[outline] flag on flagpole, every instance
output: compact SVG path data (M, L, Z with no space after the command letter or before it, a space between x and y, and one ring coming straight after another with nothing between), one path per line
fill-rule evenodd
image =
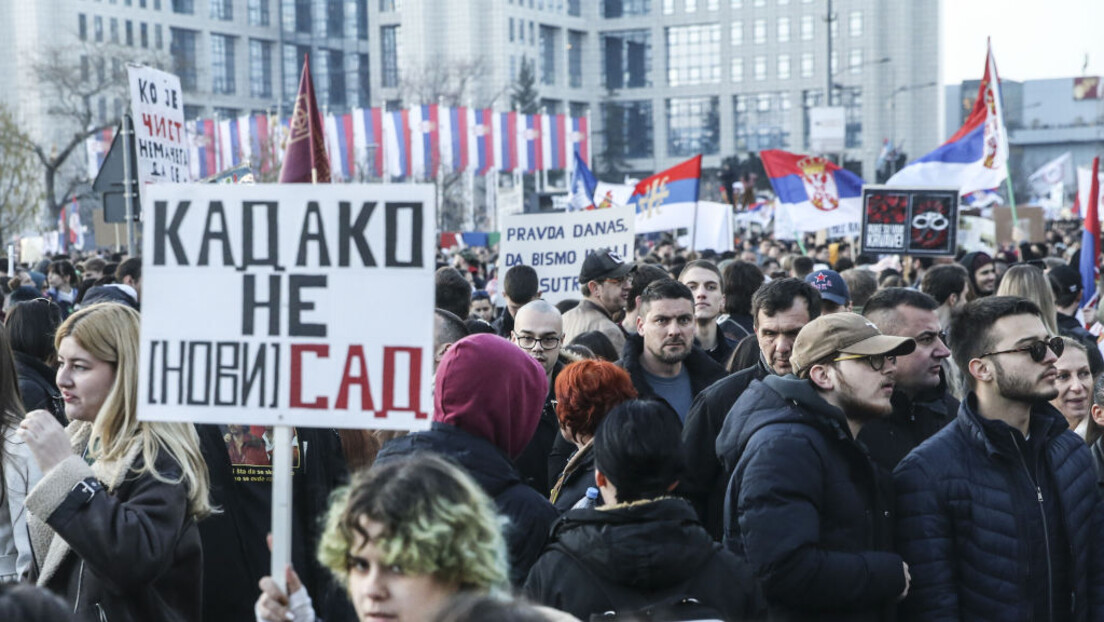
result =
M1072 153L1068 151L1043 165L1027 179L1036 195L1042 195L1048 194L1054 185L1062 183L1073 184L1073 176Z
M594 195L597 184L597 180L577 152L574 152L575 166L571 179L570 194L568 202L568 211L573 211L594 209Z
M1007 134L1004 124L999 77L990 44L987 53L985 69L973 110L958 131L945 143L933 151L904 167L886 182L890 186L958 187L961 194L997 187L1006 179L1008 152Z
M1085 208L1089 203L1093 195L1091 191L1092 183L1094 177L1090 169L1082 167L1077 167L1077 191L1075 208L1074 213L1083 214ZM1104 184L1098 184L1099 190L1094 194L1099 198L1100 192L1104 192ZM1099 173L1095 177L1098 181L1103 173ZM1080 208L1079 212L1076 208Z
M1099 169L1100 159L1098 155L1093 161L1090 193L1085 212L1080 253L1080 269L1083 288L1082 305L1086 305L1096 297L1097 291L1096 283L1099 270L1098 258L1101 250L1100 241L1101 227L1099 217L1099 198L1100 190Z
M767 150L760 153L762 162L783 210L788 210L796 231L814 231L839 225L861 222L863 180L853 173L820 156L809 156L777 150Z
M702 155L699 155L673 167L655 174L639 182L627 204L636 206L635 233L647 233L672 230L683 227L690 227L694 221L693 211L698 199Z
M309 57L305 57L298 93L292 115L286 150L279 179L279 183L329 183L331 179L329 162L324 137L324 128L321 115L317 105L313 84L310 73Z

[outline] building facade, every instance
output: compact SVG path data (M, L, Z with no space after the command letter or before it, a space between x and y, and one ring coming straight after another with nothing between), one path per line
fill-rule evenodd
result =
M532 63L542 110L592 118L594 167L602 170L602 157L615 156L632 172L645 173L665 168L702 152L706 168L719 166L724 158L772 148L811 152L809 109L828 104L844 108L845 142L838 156L873 181L874 162L886 138L915 156L934 148L942 136L943 91L939 84L939 0L885 2L878 0L372 0L39 0L3 3L0 21L7 29L0 61L12 87L0 96L14 102L34 127L43 98L18 60L48 44L91 42L162 53L168 68L181 76L185 92L186 116L224 118L257 111L289 113L304 58L308 52L320 106L334 113L365 106L407 106L447 97L455 104L509 109L511 87L525 63ZM94 107L99 121L116 115L126 103L110 95L97 95Z

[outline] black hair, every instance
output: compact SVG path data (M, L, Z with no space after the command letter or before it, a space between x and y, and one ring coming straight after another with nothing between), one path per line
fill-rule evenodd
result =
M473 302L477 300L490 300L490 296L488 292L484 289L480 289L474 291L471 295L471 299Z
M470 334L468 327L462 319L451 312L437 307L435 310L436 315L441 321L441 330L439 334L435 334L435 344L454 343Z
M1080 286L1073 293L1063 286L1052 273L1047 273L1048 282L1049 282L1056 306L1060 308L1064 308L1069 306L1078 300L1082 294Z
M65 601L48 590L31 584L21 583L0 584L0 619L24 622L59 622L74 619Z
M756 291L752 298L752 313L754 324L758 325L759 312L763 312L768 317L772 317L780 311L784 311L792 307L797 297L805 298L808 308L810 322L821 314L822 302L820 294L816 288L802 279L792 278L782 278L766 283Z
M56 273L66 281L70 287L76 287L79 283L76 271L72 263L67 260L62 259L51 262L47 269L47 275L50 273Z
M125 277L129 276L136 281L140 281L142 276L141 257L132 257L119 264L114 273L115 278L118 283L123 283Z
M726 265L723 271L723 289L725 297L725 312L731 315L747 315L751 314L752 297L765 281L765 277L761 270L752 263L740 260L736 260Z
M1018 315L1033 315L1041 319L1041 310L1035 303L1024 298L1012 296L990 296L970 302L952 318L949 338L952 346L953 357L971 388L975 387L975 380L968 370L969 361L984 353L992 347L991 334L993 325L1001 318Z
M863 309L863 315L868 317L873 313L880 311L892 311L903 305L929 311L935 311L939 305L931 296L919 291L902 287L890 287L878 291L868 300Z
M944 304L951 294L961 295L966 285L969 275L966 268L959 263L934 266L925 272L920 284L920 290L929 295L940 305Z
M515 265L506 271L503 282L503 294L516 305L524 305L536 297L538 293L539 281L535 269L526 265Z
M636 299L650 283L660 279L670 278L668 272L656 264L639 263L633 273L632 283L626 303L626 311L632 311L636 309Z
M810 257L802 255L802 256L795 257L791 265L793 273L802 277L812 272L814 268L814 260Z
M56 363L56 351L54 347L54 335L63 318L61 308L51 300L42 297L29 301L17 303L10 308L5 319L5 327L13 351L28 355L50 366Z
M645 288L641 294L640 306L642 315L644 307L652 302L659 300L676 299L684 299L693 303L694 298L690 289L685 285L673 279L668 278L657 280L651 283Z
M631 400L615 406L598 425L593 442L595 466L617 489L617 502L622 503L654 498L665 495L680 476L684 465L681 444L671 440L680 438L681 426L675 413L661 403L647 400Z
M470 312L472 286L459 271L451 267L445 267L437 270L435 276L435 306L451 312L461 319L469 316Z
M599 358L611 362L615 362L619 359L619 354L607 335L597 330L592 330L580 334L570 341L570 345L581 345L589 349L595 355Z

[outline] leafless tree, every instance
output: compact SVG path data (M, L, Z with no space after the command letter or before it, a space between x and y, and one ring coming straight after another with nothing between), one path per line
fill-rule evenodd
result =
M0 240L6 240L13 230L19 229L33 218L37 207L42 200L41 182L38 160L24 147L28 140L23 129L10 109L0 104Z

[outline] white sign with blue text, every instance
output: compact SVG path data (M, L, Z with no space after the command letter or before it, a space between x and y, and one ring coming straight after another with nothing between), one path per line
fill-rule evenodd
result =
M627 261L633 259L635 211L632 205L585 211L505 215L502 220L499 262L499 274L503 276L510 267L517 265L530 265L536 270L543 299L553 304L564 299L580 297L578 278L583 262L588 254L600 248L610 248Z

